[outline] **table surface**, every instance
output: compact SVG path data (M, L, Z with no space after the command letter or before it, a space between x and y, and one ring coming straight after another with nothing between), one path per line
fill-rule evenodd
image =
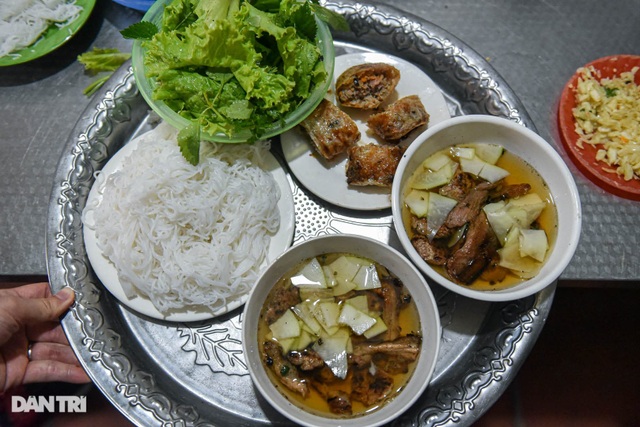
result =
M556 120L558 98L565 84L578 67L600 57L615 54L640 54L640 1L552 0L545 1L483 0L475 2L460 0L407 0L400 2L389 0L379 3L395 7L438 25L464 42L485 58L505 80L521 100L533 120L540 135L554 145L569 165L579 188L583 212L583 229L579 246L572 261L561 276L562 281L640 281L640 259L635 251L640 241L640 232L636 230L635 219L640 216L640 203L610 195L594 185L576 169L565 154L559 141ZM141 19L143 14L107 0L99 0L90 18L79 33L59 49L41 58L28 63L0 69L0 236L0 277L46 276L45 229L49 199L58 160L73 128L90 101L81 91L96 77L85 74L82 65L75 61L78 55L95 47L130 50L131 42L121 37L118 31Z

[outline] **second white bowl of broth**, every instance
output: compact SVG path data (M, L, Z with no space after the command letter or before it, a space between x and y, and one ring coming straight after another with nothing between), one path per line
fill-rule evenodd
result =
M398 166L392 189L392 208L394 225L401 243L411 260L432 280L452 291L471 298L489 301L503 301L519 299L534 294L554 282L567 266L574 254L579 241L582 214L578 190L569 169L553 146L533 131L508 119L485 115L471 115L456 117L436 125L419 136L406 151ZM408 208L407 196L414 188L414 177L421 171L431 171L422 163L437 152L451 153L452 146L465 146L474 144L491 144L503 146L503 154L496 164L509 172L505 184L531 184L530 193L535 193L546 203L539 220L530 225L530 229L544 229L547 240L547 248L534 273L523 273L513 274L507 269L507 279L479 278L470 283L462 283L448 274L447 265L451 258L446 258L443 266L435 266L435 261L426 262L414 245L417 234L411 224L411 212ZM443 256L448 257L462 246L468 230L461 227L456 242L453 238L444 245L437 241L439 246L444 247ZM499 237L502 248L510 230L506 228L495 233ZM439 193L432 199L437 200L442 192L438 186L426 191ZM449 201L449 209L460 200ZM456 163L453 167L462 170L461 163ZM514 236L518 235L516 227L511 227ZM429 231L430 241L437 238ZM522 257L530 257L525 250ZM477 182L485 181L481 177ZM478 214L484 214L482 208ZM531 264L531 259L524 260Z
M257 390L279 412L296 423L307 426L375 426L387 423L400 415L419 398L431 379L438 355L441 328L435 299L423 276L408 259L392 247L372 239L353 235L329 235L308 240L291 248L271 264L259 279L246 304L243 315L243 347L250 374ZM361 263L362 272L373 264L384 286L367 290L337 290L335 283L319 291L326 296L328 289L336 289L336 298L344 314L347 299L371 293L381 295L382 301L393 301L390 295L400 298L397 303L401 305L397 329L389 320L387 330L368 338L341 323L341 327L350 330L347 347L346 380L336 380L334 373L339 372L340 358L329 358L313 372L291 364L287 358L305 348L321 352L331 339L323 328L310 342L301 343L297 337L293 349L285 339L278 341L268 323L275 324L265 311L276 307L282 297L273 298L274 286L292 288L298 281L300 268L315 259L324 267L331 265L334 270L341 261L332 263L342 256L368 260ZM410 341L414 342L407 347L416 359L405 364L407 374L386 374L385 356L362 349L372 346L401 346ZM393 378L387 397L369 405L361 403L352 380L354 376L374 378L371 374L384 381ZM352 414L333 414L327 401L338 394L352 405ZM303 391L295 392L283 383L290 380L294 390L299 379L307 383L308 398L302 398ZM353 352L373 360L361 366L361 372L355 373ZM266 342L282 343L279 355L273 357L266 349ZM298 304L311 301L307 294L312 288L293 291L301 297ZM302 319L293 322L307 334L312 331ZM278 320L298 312L287 308L287 313L277 312ZM378 318L370 306L370 317L377 317L381 325L387 307ZM316 381L317 375L325 375L330 371L331 380ZM336 273L333 269L323 268L328 277ZM396 280L391 281L386 272L390 272ZM334 333L333 337L339 336L345 329ZM337 286L345 286L341 277ZM370 295L371 301L377 300L375 296ZM293 306L287 302L284 307Z

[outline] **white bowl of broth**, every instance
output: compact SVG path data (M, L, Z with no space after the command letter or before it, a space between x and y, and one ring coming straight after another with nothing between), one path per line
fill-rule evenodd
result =
M408 256L429 278L448 289L467 297L488 301L505 301L519 299L536 293L557 280L575 253L581 230L581 207L577 187L566 164L552 146L532 130L505 118L483 115L471 115L452 118L429 129L413 142L399 163L392 188L392 208L394 225L400 241Z
M394 248L369 238L353 235L331 235L311 239L294 246L272 263L260 277L246 304L243 316L243 348L254 385L267 402L290 420L305 426L375 426L387 423L400 415L421 396L432 376L438 354L441 328L435 299L423 275L410 261Z

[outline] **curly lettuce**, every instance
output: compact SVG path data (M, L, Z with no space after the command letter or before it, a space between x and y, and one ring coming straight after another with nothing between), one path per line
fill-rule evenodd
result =
M174 0L165 8L160 30L142 45L146 51L144 62L147 76L155 80L154 98L163 101L182 116L197 123L202 131L210 134L223 133L230 136L249 131L252 139L259 138L273 123L283 119L306 100L315 86L326 80L327 76L316 38L317 28L312 0L261 0L253 2L236 0Z

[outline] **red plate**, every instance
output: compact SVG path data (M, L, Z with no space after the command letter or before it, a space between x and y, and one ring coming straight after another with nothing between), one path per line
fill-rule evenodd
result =
M607 191L621 197L633 200L640 201L640 179L626 181L615 173L606 172L603 168L608 166L606 164L595 160L597 149L589 144L584 144L584 148L579 148L576 144L578 136L575 130L575 122L572 111L575 106L575 88L578 78L577 71L568 82L564 88L559 101L558 124L561 140L569 156L579 170L593 182ZM619 76L622 72L629 71L635 66L640 66L640 56L630 55L615 55L598 59L584 66L592 66L601 73L601 78L611 78ZM640 71L635 74L635 83L640 85Z

